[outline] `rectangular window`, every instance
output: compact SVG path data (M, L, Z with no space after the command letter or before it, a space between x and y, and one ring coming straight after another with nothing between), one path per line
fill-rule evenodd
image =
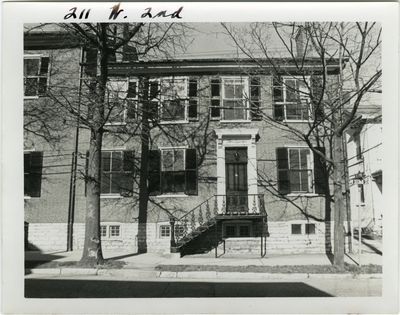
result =
M273 81L273 90L274 112L274 116L276 120L289 120L300 121L309 120L310 116L310 107L308 83L304 81L304 79L289 77L291 78L280 78L276 77Z
M305 224L305 232L307 235L314 234L315 234L315 224L311 223L307 224Z
M297 235L302 234L301 226L303 225L299 224L291 224L291 232L293 235Z
M49 66L49 57L33 56L24 56L24 97L36 97L45 95L47 91L48 86Z
M212 78L210 82L210 88L211 92L210 97L210 104L211 102L210 113L211 119L215 120L219 120L221 118L221 114L220 93L220 79L218 78Z
M239 228L239 236L243 237L250 236L250 229L249 225L240 225Z
M102 225L101 227L100 225L100 236L103 237L107 237L107 226Z
M106 96L107 104L105 114L106 120L106 124L117 125L126 123L127 113L127 102L126 100L128 91L129 81L127 80L111 80L107 83L106 92Z
M101 166L101 194L119 194L128 196L132 194L133 185L134 163L134 158L133 151L102 151Z
M190 149L168 148L169 149L155 150L150 151L149 158L149 191L150 195L169 194L178 194L197 195L197 156L196 149Z
M41 193L42 172L43 162L43 152L39 151L33 151L31 152L25 152L24 155L24 195L31 197L40 197Z
M236 226L234 225L227 225L225 229L225 236L228 237L235 237L236 235Z
M222 115L222 120L249 120L249 113L248 90L249 90L247 78L237 78L233 77L231 78L222 78L222 108L223 106Z
M113 225L109 226L109 233L110 237L119 237L120 235L120 226L118 225Z
M160 227L160 237L162 238L166 237L170 237L170 225L163 225L161 226Z
M319 177L320 170L318 170L318 179L315 169L313 173L313 160L310 149L306 148L277 148L278 188L279 192L283 194L294 193L314 193L312 192L320 193L321 187L313 187L318 184L320 186L324 184L324 180ZM316 177L314 181L313 174Z
M163 78L161 88L162 105L161 112L161 120L166 121L183 121L187 119L186 112L188 91L187 88L187 78Z

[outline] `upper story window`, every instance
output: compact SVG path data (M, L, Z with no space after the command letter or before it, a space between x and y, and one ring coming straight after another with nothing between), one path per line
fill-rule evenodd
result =
M39 151L32 151L28 152L24 152L24 195L30 197L40 197L41 193L42 170L43 164L43 152Z
M198 81L196 78L182 77L169 77L160 79L159 83L161 83L159 99L161 102L159 109L160 122L172 122L176 123L183 122L187 122L191 120L197 120L198 116ZM151 85L150 88L150 95L151 91Z
M150 195L197 195L197 158L196 149L167 148L163 148L160 150L154 150L150 151L149 162L149 172L148 176L149 182L149 191Z
M354 140L356 151L356 156L357 160L361 160L363 157L362 153L361 140L361 136L359 132L357 132L354 136Z
M256 77L223 77L221 78L211 78L210 83L211 92L210 95L211 99L210 101L211 105L210 110L211 119L226 121L248 121L261 119L262 116L260 110L260 97L261 91L260 78Z
M277 161L278 183L278 189L281 194L298 194L319 193L324 194L326 183L323 170L323 164L320 157L317 153L312 154L311 150L308 148L277 148ZM317 148L320 152L324 153L324 148Z
M273 83L274 116L276 120L299 121L308 121L311 116L310 108L309 89L308 90L309 83L302 78L288 77L283 77L279 78L274 78Z
M117 125L121 124L125 124L128 118L133 118L137 115L138 97L138 79L125 79L123 80L110 80L107 84L106 94L107 98L106 115L106 124Z
M24 56L24 97L35 97L42 96L46 94L48 85L49 67L49 57L37 56Z

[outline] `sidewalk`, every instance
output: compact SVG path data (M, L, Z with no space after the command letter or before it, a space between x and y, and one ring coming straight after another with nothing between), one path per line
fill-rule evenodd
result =
M250 277L251 278L277 277L284 278L288 276L292 279L295 275L248 273L239 274L239 273L203 271L177 272L157 271L155 267L165 265L182 265L199 266L203 265L214 266L283 266L306 265L332 265L329 257L325 254L304 254L282 255L267 255L261 258L259 255L241 254L228 254L218 253L219 257L216 259L214 251L207 254L187 256L180 258L176 255L174 256L157 253L135 254L137 253L115 252L105 251L102 256L106 259L110 259L123 261L127 263L122 269L85 269L73 268L51 269L27 269L26 273L42 274L107 275L143 278L160 278L164 277L175 278L219 278L223 277L236 278ZM76 250L71 252L25 252L25 261L79 261L82 255L82 250ZM367 242L363 242L361 259L362 265L367 265L371 264L382 265L382 255L381 242L371 241ZM322 275L310 274L297 274L298 278L311 277L331 278L335 276L346 278L351 278L353 274L342 274L338 275L326 274ZM345 262L351 265L358 265L358 254L345 254ZM375 277L382 277L378 275L359 275L366 278ZM357 245L355 241L354 248Z

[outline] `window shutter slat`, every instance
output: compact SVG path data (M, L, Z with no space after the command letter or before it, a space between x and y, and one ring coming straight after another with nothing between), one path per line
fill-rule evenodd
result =
M324 114L322 98L323 91L322 90L322 79L323 78L314 76L311 79L312 99L312 103L313 117L318 120L319 120L324 118Z
M33 151L35 152L31 152L30 165L30 179L29 196L34 197L40 197L41 193L42 170L43 162L43 152L39 151Z
M220 119L221 115L220 106L220 79L218 78L216 79L212 79L211 82L211 118L216 119Z
M198 193L197 176L197 154L196 149L186 149L186 163L185 168L186 172L185 176L186 176L185 180L186 184L186 194L189 195L197 195Z
M148 192L150 196L158 195L161 193L160 180L160 159L161 155L159 150L150 150L149 154L148 175Z
M123 152L123 171L124 171L121 177L120 192L121 196L132 196L133 194L133 187L134 179L133 181L134 171L134 152L130 150L128 150Z
M188 112L189 120L197 120L198 118L198 103L196 99L191 99L193 100L189 100L189 105Z
M253 77L252 79L251 77L250 96L251 106L252 120L261 120L262 118L262 114L260 110L260 78L258 77Z
M320 194L325 194L328 186L328 178L326 174L326 169L321 157L316 153L314 151L314 177L315 193ZM319 151L323 154L325 154L325 148L321 147L317 147L319 148L314 148Z
M288 153L288 149L286 148L277 148L277 169L278 187L278 191L282 194L287 194L291 192L290 189L290 176L289 172Z

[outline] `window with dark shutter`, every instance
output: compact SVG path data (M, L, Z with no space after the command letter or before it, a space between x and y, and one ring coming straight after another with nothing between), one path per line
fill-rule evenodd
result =
M220 99L220 79L218 78L214 78L216 79L211 79L211 107L210 111L211 119L219 119L221 118Z
M43 164L43 152L39 151L34 151L32 152L24 153L24 195L32 197L40 197L41 193L42 170Z
M278 190L281 194L296 193L309 193L313 192L312 187L312 173L311 164L310 149L306 148L277 148L277 155Z
M127 117L133 119L137 116L138 95L138 82L136 81L130 81L128 82L127 101Z
M260 107L260 99L261 93L260 78L256 77L252 77L251 80L250 92L251 112L251 116L252 120L261 120L262 118L262 113Z
M189 81L189 94L188 92L189 100L188 113L188 117L190 121L194 121L198 119L198 79L190 78Z
M314 152L314 189L315 193L320 194L325 194L328 184L328 176L326 172L326 169L324 161L322 157L318 154ZM319 148L313 148L319 151L324 155L325 155L325 148L321 147L317 147Z
M291 192L290 189L289 165L288 158L288 149L286 148L277 148L276 152L277 154L277 169L278 187L278 191L282 194L287 194Z
M186 152L186 162L185 169L186 177L185 181L186 189L186 194L191 195L197 195L197 156L196 149L187 149Z
M161 194L160 168L161 156L161 152L158 150L150 150L149 154L148 175L148 192L150 196L158 195Z
M132 196L134 177L134 152L127 150L125 151L102 151L101 158L101 168L100 191L102 195L115 195L119 194L123 196ZM88 172L89 150L86 153L86 177L88 176ZM85 186L85 196L87 191Z
M311 79L312 99L311 98L312 103L313 117L314 119L319 120L323 119L325 115L324 116L323 97L322 99L323 93L323 86L322 77L312 76Z

